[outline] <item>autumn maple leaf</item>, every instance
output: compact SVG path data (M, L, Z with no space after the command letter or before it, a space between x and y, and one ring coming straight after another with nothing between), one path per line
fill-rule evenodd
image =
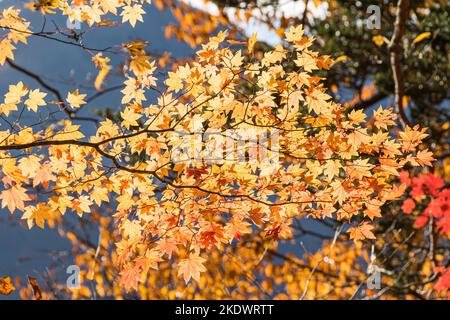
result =
M83 99L88 95L84 94L79 94L78 89L71 93L69 92L67 96L66 100L70 105L72 108L76 108L76 109L81 107L81 105L86 104L86 101Z
M41 184L46 188L47 188L50 181L55 181L56 179L52 172L52 169L49 163L45 163L38 169L34 177L33 182L33 187L35 187L40 184Z
M141 269L136 267L128 267L121 271L120 284L124 287L127 292L131 290L132 289L136 290L140 279L141 273Z
M354 242L366 239L374 239L376 238L372 231L374 227L370 224L366 222L364 222L357 227L353 227L348 230L350 234L350 239L356 241Z
M446 267L437 267L436 270L437 273L441 273L441 275L440 277L434 286L436 290L441 291L448 290L446 289L450 288L450 268L446 269L444 268Z
M3 208L7 206L10 212L13 213L16 208L22 211L24 210L25 203L23 202L31 200L27 194L26 195L26 190L20 186L16 185L17 186L14 186L9 189L5 190L0 194L0 198L2 201L2 208Z
M45 104L44 98L45 98L47 94L43 92L40 92L39 89L34 89L36 90L31 90L29 93L29 97L24 103L25 106L30 110L37 112L39 106L44 106Z
M336 201L340 204L341 204L345 201L348 196L348 194L340 181L335 181L330 184L333 188L332 194Z
M21 219L26 219L30 230L35 224L43 230L46 220L50 224L53 220L55 216L59 213L48 206L44 204L39 204L36 208L32 206L27 206L24 214Z
M29 178L34 178L36 175L41 165L40 164L40 159L38 156L32 155L31 156L20 159L19 162L18 168L22 171L22 175Z
M419 176L412 179L412 188L411 195L414 197L419 197L425 195L437 196L441 188L444 187L444 180L438 176L431 174L423 174Z
M373 111L374 124L378 129L382 129L387 130L388 126L395 125L394 121L397 117L397 115L393 113L391 109L383 109L380 105L378 109Z
M138 126L138 124L137 120L142 117L142 115L133 111L131 108L127 108L122 112L120 113L123 120L122 123L128 130L131 126Z
M420 144L424 138L425 138L429 135L425 133L426 129L424 128L423 128L419 130L419 126L417 125L413 128L406 126L405 132L399 132L400 139L402 143L402 147L403 151L408 152L410 152L414 150L416 146Z
M366 115L363 111L364 110L352 110L348 115L348 116L350 120L353 124L358 124L365 121Z
M128 5L124 7L122 12L121 14L122 18L122 22L130 21L129 22L133 28L134 27L137 21L143 22L143 20L142 15L146 13L145 12L142 8L142 6L138 4L134 5Z
M433 153L427 150L422 150L424 151L418 151L416 156L415 159L420 166L430 166L432 165L432 161L435 161L435 158L433 157Z
M72 210L74 210L80 217L84 214L82 213L86 213L90 212L90 210L89 206L93 204L92 201L90 201L88 196L81 196L77 199L74 199L72 202Z
M195 180L198 180L203 174L207 174L209 172L205 169L208 167L204 166L200 168L187 168L186 178L194 177Z
M187 259L183 259L178 265L179 269L178 270L178 275L182 275L187 284L192 277L195 281L200 281L200 273L207 270L203 264L207 260L195 254L191 254Z
M421 215L423 216L419 216L416 220L414 224L415 227L420 229L421 228L422 228L428 223L429 219L429 217L425 216Z
M21 80L17 85L9 85L9 89L8 93L5 94L5 101L4 99L5 104L17 104L21 102L22 97L26 95L28 91L28 89L24 85Z
M160 241L158 245L158 248L162 254L167 254L168 258L170 259L172 256L173 252L177 252L178 249L176 245L176 241L173 239L164 239Z

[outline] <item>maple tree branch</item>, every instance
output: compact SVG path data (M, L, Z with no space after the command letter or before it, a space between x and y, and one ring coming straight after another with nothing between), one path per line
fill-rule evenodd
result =
M339 276L335 274L327 272L323 270L319 269L307 264L304 264L300 262L295 260L295 259L285 255L276 250L272 249L267 249L268 254L286 261L292 263L298 267L310 270L312 271L313 270L318 273L332 278L339 278Z
M305 6L301 21L301 24L304 26L307 20L308 8L309 0L306 0L305 2Z
M17 144L0 146L0 150L21 150L40 146L63 145L75 145L89 147L93 148L101 155L111 160L116 168L129 172L139 174L148 174L152 175L161 182L170 186L176 189L194 189L209 194L213 194L225 198L242 198L269 206L281 206L295 204L301 204L314 202L315 203L331 203L332 201L325 200L303 201L270 202L255 198L247 194L225 194L221 192L206 189L196 185L178 185L158 175L157 170L145 170L134 168L130 168L120 164L115 155L111 155L100 148L100 146L106 142L103 141L95 143L75 140L41 140L25 144Z
M101 49L89 47L86 46L81 43L69 41L61 39L51 36L52 35L57 34L57 32L46 32L42 31L38 32L33 32L25 30L21 30L13 27L5 26L0 25L0 28L9 30L25 34L32 36L35 36L55 41L61 43L69 45L76 46L85 50L97 52L105 52L116 53L110 49L112 47L108 47Z
M404 81L401 63L403 51L402 39L405 28L405 23L408 15L409 1L407 0L398 0L397 4L395 25L393 35L388 46L390 54L390 61L393 74L395 88L394 97L395 108L400 117L400 122L403 127L406 125L411 126L405 112L403 104L404 88Z
M9 58L7 58L6 61L9 66L14 69L24 74L33 79L37 82L44 88L50 92L53 93L60 103L64 104L64 100L61 95L59 91L53 87L49 85L38 75L20 66L15 63Z
M97 119L89 117L83 117L75 116L76 111L70 111L64 99L59 91L55 88L50 85L42 79L42 77L19 65L13 62L11 59L7 58L6 61L9 66L13 69L33 79L49 92L51 92L57 99L57 103L62 105L62 109L67 115L71 120L82 121L88 121L98 123Z
M117 90L122 89L126 86L122 85L116 85L99 91L86 99L86 102L89 103L98 98L108 93Z
M352 108L356 110L359 110L368 108L382 100L386 98L387 96L386 94L379 92L369 98L370 99L363 100L355 104Z

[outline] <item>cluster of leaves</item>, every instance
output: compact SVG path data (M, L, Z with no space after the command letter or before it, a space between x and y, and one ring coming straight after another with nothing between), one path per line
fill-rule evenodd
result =
M235 51L224 45L226 33L222 32L201 48L194 63L176 68L165 81L167 88L164 92L157 85L153 66L133 69L126 79L122 102L125 106L121 114L122 121L118 125L110 120L101 122L96 134L85 140L80 128L68 120L42 131L16 122L8 129L1 131L3 190L0 195L3 207L25 211L22 218L41 227L69 211L75 212L80 216L114 197L116 226L122 231L122 239L116 243L122 283L126 288L136 288L142 275L155 267L176 249L185 251L178 264L178 273L187 281L205 271L201 251L223 246L252 232L251 224L261 227L268 234L284 237L290 234L292 218L308 215L318 218L335 217L340 221L354 222L356 217L371 219L380 216L380 208L385 202L399 198L404 190L390 184L391 178L407 163L413 166L431 165L431 152L416 149L426 135L419 127L409 128L396 139L388 132L396 117L390 110L376 109L370 123L364 127L366 115L361 111L347 112L345 108L333 102L318 78L310 74L314 70L328 68L332 63L331 58L309 50L313 40L304 36L302 27L290 27L285 40L293 45L290 51L278 45L273 51L266 52L262 60L251 59L254 40L248 42L249 61L244 60L241 50ZM282 165L270 173L250 162L192 163L192 159L173 162L178 129L194 135L198 119L205 119L207 128L224 135L227 129L273 128L280 131L280 150ZM0 111L7 116L14 112L22 102L31 111L38 110L43 103L43 95L19 83L11 86ZM350 230L353 239L373 238L367 220ZM68 94L66 101L74 110L84 103L83 96L76 91ZM145 105L148 89L160 94L156 104ZM294 61L298 71L284 72L284 65ZM243 83L250 84L251 95L239 90ZM44 194L54 195L44 199L36 187L51 189ZM30 183L33 189L25 190Z
M369 119L362 109L390 95L393 90L385 42L392 32L393 10L383 10L383 30L370 33L350 17L365 18L365 1L352 4L326 0L330 14L325 21L311 16L307 5L303 18L280 16L277 11L278 1L213 1L219 4L218 16L194 10L180 1L153 1L159 9L170 8L181 24L168 26L165 33L202 48L192 60L177 63L167 78L157 79L157 65L145 50L146 41L134 41L120 46L127 54L121 104L100 123L96 133L86 138L84 128L69 121L92 100L76 88L64 98L52 91L58 101L50 101L46 92L29 88L22 82L11 85L0 106L0 165L3 184L0 194L3 208L22 211L28 226L57 227L72 243L75 263L82 268L82 288L70 291L55 278L47 279L48 290L42 294L35 278L28 281L31 287L21 291L22 298L171 298L300 299L335 298L444 298L449 287L448 250L448 193L433 175L420 176L409 182L401 168L432 165L432 154L421 144L428 134L417 126L397 132L395 112L377 108ZM406 58L410 70L427 76L431 64L435 71L427 80L406 75L406 101L413 100L411 116L415 117L417 104L433 101L433 107L447 97L440 83L447 78L442 71L446 29L434 27L448 22L437 1L416 2L411 8L411 15L428 20L426 28L413 21L408 26ZM227 139L227 130L280 132L279 168L274 169L263 164L224 161L219 163L177 158L180 131L189 137L198 133L212 132ZM114 25L105 17L119 14L134 27L144 14L143 1L70 1L38 1L28 6L45 14L60 12L73 21L86 22L90 27ZM31 35L49 36L45 33L31 33L17 8L4 9L0 26L6 32L1 41L0 63L13 60L13 45ZM278 32L282 44L274 48L257 41L257 34L243 42L243 33L231 21L248 21L255 19ZM113 66L107 50L94 54L80 42L72 42L88 52L99 71L94 84L100 95ZM305 234L324 241L321 250L301 256L281 249L283 244L296 241ZM66 211L76 213L84 223L99 224L98 244L86 238L86 233L64 228ZM431 138L439 157L445 156L446 127L440 120L432 124ZM305 230L299 223L309 216L330 229L331 236ZM322 52L341 56L335 61L314 51L314 37L307 37L298 23L303 22L310 33L316 33ZM374 269L382 272L382 290L370 290L364 286ZM355 98L344 106L333 101L344 87L355 91ZM31 125L20 121L23 114L38 112L42 121ZM14 288L9 277L0 278L0 293L9 294ZM230 37L223 31L204 44L215 29L225 25L231 28ZM412 186L411 200L391 203ZM67 115L70 119L46 125L54 115ZM429 181L437 193L433 197L423 183ZM418 71L418 54L425 67ZM401 185L394 185L395 177L400 175ZM313 1L314 7L326 1ZM164 69L164 56L158 63Z
M447 237L450 233L450 223L449 188L444 188L444 182L441 177L431 174L423 174L417 177L409 178L408 172L403 172L401 176L402 182L411 187L410 196L412 197L407 199L402 203L402 208L405 213L410 214L417 211L419 214L414 224L419 228L421 228L428 224L432 216L436 221L437 226Z
M221 27L230 27L229 20L227 16L221 11L215 16L201 10L195 10L183 1L169 0L155 0L154 3L159 10L165 10L170 9L171 13L178 23L176 24L170 24L165 27L165 35L167 38L172 37L185 42L193 48L208 41L209 37ZM235 34L236 30L234 28L231 32L232 36Z
M72 253L75 264L81 268L80 280L82 284L79 289L68 289L65 282L60 283L55 273L43 276L43 283L48 286L44 293L44 299L102 299L106 298L127 299L353 299L357 298L374 299L379 297L392 299L400 297L404 299L417 298L413 291L405 290L403 294L398 291L403 285L397 285L397 275L389 273L381 267L383 262L379 254L372 252L366 242L353 242L347 237L332 235L330 240L324 242L322 248L312 253L306 252L300 259L297 246L294 251L280 250L285 242L297 245L303 230L299 222L293 226L297 233L284 240L268 239L266 232L260 231L242 237L240 241L222 248L213 248L208 253L208 259L203 263L206 270L197 281L186 285L183 279L178 276L178 270L172 266L186 252L174 248L170 241L163 245L171 252L165 260L160 262L157 269L142 275L136 289L130 291L118 279L118 255L113 245L121 238L121 233L115 226L109 212L103 214L95 210L86 218L89 225L98 225L99 239L87 236L85 231L71 225L65 225L60 231L72 244ZM441 276L439 283L446 280L444 273L438 268L433 269L427 263L422 270L424 280L436 274ZM442 297L439 292L446 293L434 281L428 281L426 288L431 297ZM365 286L373 275L374 269L384 273L379 277L380 287L370 289ZM33 290L26 287L20 291L22 298L27 299L33 296ZM320 239L327 239L326 234L312 234ZM55 263L59 266L68 264L58 259ZM378 238L377 243L383 244L383 239ZM442 259L443 255L438 253L437 258Z
M113 15L120 15L122 19L121 22L129 22L130 25L134 27L138 21L143 22L143 16L145 12L143 9L143 4L147 3L151 3L151 0L131 0L127 1L113 0L96 0L92 1L84 0L52 0L46 1L38 0L33 2L28 3L27 7L33 10L40 11L43 15L60 13L68 17L71 22L86 22L88 26L92 26L95 24L106 24L110 23L106 17L109 13Z
M389 58L389 47L396 15L395 10L396 1L359 1L350 3L346 1L337 1L326 20L316 19L311 21L310 28L322 39L324 53L333 53L346 58L328 74L327 85L341 88L338 93L343 100L349 91L358 98L353 107L358 108L367 108L392 96L394 92L394 83ZM430 131L430 143L434 143L436 155L442 159L447 156L450 139L448 128L448 101L449 95L448 84L448 62L449 24L449 3L445 1L427 1L409 1L408 12L402 44L404 48L402 56L402 68L404 80L405 94L403 103L407 110L409 122L427 127ZM372 4L380 7L381 21L379 29L368 29L366 24L369 14L366 9ZM367 97L363 97L363 91L369 84L375 87L374 92Z
M4 65L7 58L14 59L14 51L16 48L14 45L20 42L27 44L27 37L29 37L31 33L29 30L30 23L24 19L20 17L20 9L11 7L3 10L0 14L0 30L5 32L0 33L0 65Z
M398 1L305 1L306 7L302 15L293 15L286 7L294 8L298 3L274 0L262 1L229 1L213 0L227 20L235 22L257 22L281 35L289 26L303 23L307 31L317 37L318 48L323 52L338 57L336 63L327 75L325 82L331 89L331 95L357 110L363 109L367 110L381 101L390 99L394 94L394 85L389 56L397 11ZM440 162L435 165L434 172L441 175L444 180L449 181L450 177L448 95L448 42L449 36L448 1L402 1L408 3L402 42L403 50L400 69L403 73L405 90L402 103L405 109L410 123L420 123L430 129L427 142ZM399 203L383 207L383 218L376 227L376 232L381 235L376 241L375 251L381 268L388 270L382 276L391 278L389 291L402 298L406 292L420 299L433 297L432 288L427 284L436 280L436 272L427 253L430 249L430 240L420 232L416 232L408 219L403 219ZM366 22L370 15L367 8L375 4L380 8L381 18L380 28L368 29ZM352 229L354 236L365 234L371 237L372 227L369 225L361 230ZM268 46L262 38L256 45L256 55L264 53ZM435 248L438 253L445 252L448 248L448 242ZM315 15L316 9L320 6L320 11L326 11L326 15ZM440 231L434 228L432 233L437 239ZM445 262L446 255L439 257ZM382 294L386 296L386 291L382 289Z
M448 241L450 234L450 189L445 186L444 180L440 177L430 173L410 178L409 173L405 171L400 174L401 181L410 188L409 197L404 200L402 204L402 208L403 212L414 217L414 226L421 229L428 227L431 236L433 231L432 228L437 228L436 239L433 239L433 246L437 246L443 241ZM448 262L447 264L442 256L435 262L443 265L435 265L436 272L441 275L435 285L436 289L442 291L448 291L450 287Z
M326 85L333 89L333 96L341 102L350 102L354 108L360 109L368 108L394 95L394 83L390 64L389 47L395 21L397 1L382 0L344 1L333 0L321 1L306 1L306 8L302 15L293 15L282 7L295 7L296 1L232 1L212 0L229 21L242 21L235 18L241 15L245 17L244 21L252 22L256 21L281 36L289 26L302 23L309 32L317 37L319 45L314 48L324 53L335 56L340 63L327 73ZM448 107L449 92L448 87L448 77L449 9L449 1L433 0L408 1L408 12L402 44L404 48L402 56L402 68L404 75L405 94L403 103L408 109L409 123L414 124L420 123L431 131L430 138L434 145L436 155L441 159L448 158L448 149L450 145ZM373 12L368 12L369 6L377 6L380 10L380 25L376 28L368 28L367 22ZM326 14L313 14L320 7ZM354 99L349 100L348 95L353 95Z
M244 235L239 242L219 248L215 247L210 250L206 261L201 261L206 270L197 281L186 285L184 280L178 276L178 270L172 266L185 252L176 248L170 239L160 246L169 253L166 259L158 264L158 268L146 274L142 274L135 290L131 290L118 280L118 255L113 245L121 238L120 231L114 226L113 218L108 214L93 211L87 219L89 223L98 225L99 237L96 241L87 237L85 232L72 225L65 225L59 232L72 243L72 253L75 264L81 268L80 278L82 286L77 289L68 289L65 283L60 283L55 273L44 276L43 284L49 285L44 294L44 299L103 299L107 298L126 299L312 299L328 298L333 299L351 298L368 277L366 270L370 260L361 241L353 246L353 242L326 242L321 250L315 253L307 253L300 259L296 253L281 254L278 250L279 242L268 238L264 231L256 231L250 235ZM33 298L33 290L25 286L20 292L23 299ZM58 260L57 265L65 264ZM290 241L294 241L296 237L292 237ZM137 276L130 273L130 277Z

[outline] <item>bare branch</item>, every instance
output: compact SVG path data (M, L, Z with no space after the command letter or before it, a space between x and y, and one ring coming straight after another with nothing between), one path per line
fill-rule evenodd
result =
M58 103L60 103L62 111L64 111L71 120L84 121L88 121L98 123L97 119L89 117L81 117L75 116L76 111L70 110L66 103L65 104L64 99L61 94L57 89L50 85L46 82L38 75L34 73L29 70L22 67L13 62L11 59L7 58L6 61L10 67L33 79L41 85L45 89L53 94L56 98Z
M397 4L396 17L393 36L392 37L389 44L390 58L391 66L393 74L395 87L395 91L394 95L395 99L395 108L400 117L400 121L403 127L406 125L411 126L404 110L403 102L404 90L404 82L401 64L403 50L402 39L404 32L405 24L408 14L408 0L398 0Z

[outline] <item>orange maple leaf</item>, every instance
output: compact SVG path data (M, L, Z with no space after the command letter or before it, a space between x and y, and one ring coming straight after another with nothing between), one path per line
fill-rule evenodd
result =
M192 278L197 281L201 280L200 279L200 272L205 272L206 270L205 266L202 264L207 260L195 254L191 254L187 259L183 259L178 265L179 266L178 275L182 275L186 283L188 283L191 278Z
M431 162L436 160L432 157L433 153L429 151L426 149L427 150L419 151L418 151L416 156L415 159L420 166L431 166L432 164Z
M356 241L354 242L366 239L374 239L376 238L372 231L374 227L370 224L366 222L364 222L357 227L353 227L348 230L350 234L350 239Z
M48 183L51 181L55 181L56 179L51 170L50 164L45 162L37 172L33 180L33 187L35 187L40 184L41 184L46 188L48 187Z
M132 289L137 290L138 284L141 276L141 272L140 267L129 267L122 270L120 280L120 284L124 287L127 292L131 290Z
M9 189L5 190L0 194L0 198L2 201L2 208L6 207L7 206L10 212L13 213L16 208L23 211L24 209L25 201L27 201L31 200L27 194L25 193L25 189L17 185L15 186L14 186Z
M178 250L176 243L177 242L173 239L164 239L160 241L158 245L158 248L163 255L166 253L169 259L172 257L173 252L177 252Z
M11 278L9 277L0 277L0 294L3 295L8 295L16 289L12 283Z

